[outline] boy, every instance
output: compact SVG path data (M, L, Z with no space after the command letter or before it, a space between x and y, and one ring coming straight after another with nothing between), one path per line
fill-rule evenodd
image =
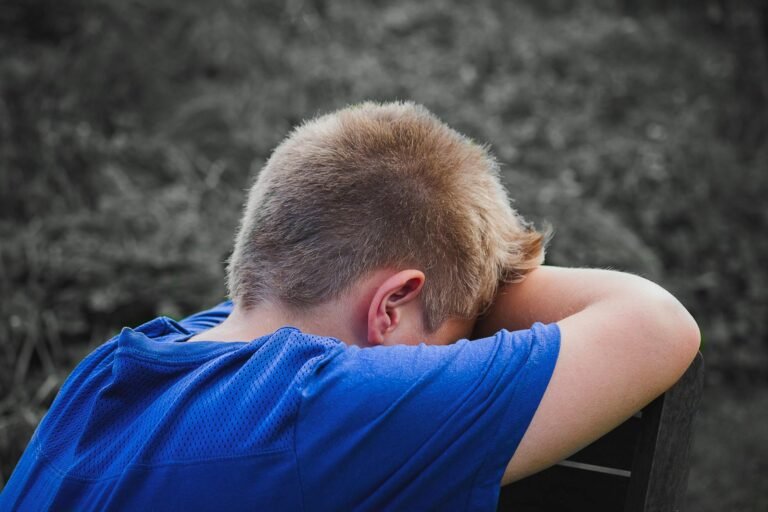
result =
M498 166L486 150L443 124L423 108L409 103L363 104L312 120L295 130L273 153L250 193L228 269L231 301L177 323L164 317L121 333L85 359L73 372L31 441L0 499L3 509L64 509L433 510L489 510L495 508L500 486L547 467L607 432L673 384L688 366L699 346L698 327L684 308L667 292L640 277L610 271L543 267L543 236L526 225L511 208L498 179Z

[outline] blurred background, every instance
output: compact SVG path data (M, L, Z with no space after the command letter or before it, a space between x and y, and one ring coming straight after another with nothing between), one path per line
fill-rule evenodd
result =
M768 2L757 0L553 0L483 1L221 0L0 0L0 489L69 371L86 353L127 325L136 325L158 315L179 317L216 303L225 295L223 271L246 188L273 148L302 119L366 99L410 99L422 103L448 123L477 140L488 142L503 164L504 179L519 211L540 226L550 223L556 231L547 257L551 264L600 266L635 272L658 281L678 295L701 324L707 370L703 402L696 420L688 510L768 510L768 65Z

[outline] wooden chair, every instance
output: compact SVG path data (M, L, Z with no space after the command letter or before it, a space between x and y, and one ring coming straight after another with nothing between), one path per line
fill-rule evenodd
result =
M700 398L703 385L703 360L700 352L682 378L669 390L623 424L564 461L544 471L501 488L498 510L520 512L539 511L618 512L679 511L682 507L687 484L692 422Z

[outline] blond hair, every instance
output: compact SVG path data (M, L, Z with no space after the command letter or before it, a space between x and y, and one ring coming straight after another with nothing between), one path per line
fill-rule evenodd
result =
M449 317L470 318L478 315L491 303L500 282L516 281L544 261L544 236L530 227L512 208L499 179L499 165L486 149L447 126L422 106L411 103L378 104L367 102L310 120L299 126L276 148L251 188L228 268L228 282L231 299L246 310L265 300L276 300L296 308L305 308L336 298L367 273L382 268L422 270L427 277L421 295L427 329L433 331Z

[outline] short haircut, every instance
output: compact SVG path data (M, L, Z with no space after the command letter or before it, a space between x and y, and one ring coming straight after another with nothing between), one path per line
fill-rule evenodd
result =
M511 207L506 192L499 180L499 166L489 151L441 122L424 107L408 102L378 104L367 101L300 124L274 151L251 188L228 268L229 295L237 305L248 310L264 300L278 300L285 305L302 310L335 298L371 271L383 268L423 270L426 278L421 294L426 330L433 332L448 318L473 318L490 305L501 282L515 282L544 261L544 236L532 228Z

